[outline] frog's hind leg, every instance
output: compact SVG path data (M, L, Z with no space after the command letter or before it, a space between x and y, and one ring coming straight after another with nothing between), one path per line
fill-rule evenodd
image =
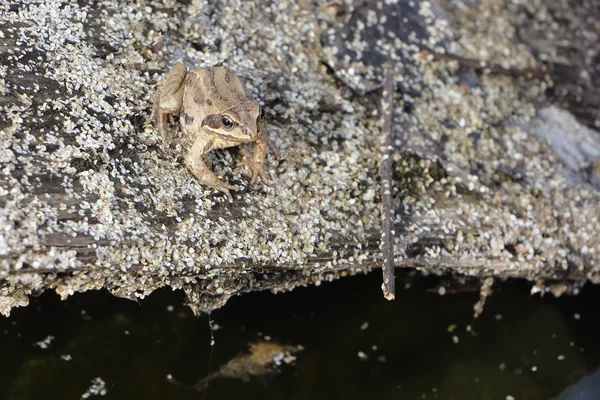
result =
M184 88L184 82L187 72L187 70L183 63L178 63L169 71L162 83L156 92L153 110L148 122L154 121L160 132L162 140L162 149L166 152L167 133L168 135L167 124L167 115L179 115L180 110L182 105Z
M201 183L209 187L220 191L226 194L229 200L232 201L232 197L229 190L237 190L237 187L232 185L227 184L214 174L204 162L204 155L213 149L213 141L204 137L199 135L195 140L185 159L185 165Z

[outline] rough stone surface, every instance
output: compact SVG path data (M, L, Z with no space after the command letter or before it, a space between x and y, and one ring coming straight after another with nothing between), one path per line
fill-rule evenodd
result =
M51 288L64 298L76 292L104 288L119 296L138 299L161 287L183 288L197 313L223 305L231 295L264 288L278 291L367 270L380 265L379 150L379 61L396 60L403 73L398 80L395 135L396 264L435 273L450 272L480 277L526 277L543 291L549 282L566 282L571 288L600 279L599 133L578 123L568 111L551 106L551 83L474 72L428 58L421 51L429 48L518 68L540 67L540 59L552 64L555 53L539 53L553 44L551 40L535 48L518 38L521 26L559 34L584 17L583 35L597 36L598 12L586 1L558 17L545 2L491 1L479 6L470 2L363 2L259 1L66 1L39 2L22 0L0 5L0 313L7 315L13 307L27 305L29 296ZM201 186L182 165L182 145L176 141L165 156L160 151L160 137L144 122L149 115L156 83L178 59L190 66L225 63L241 77L267 110L273 151L266 162L272 185L249 185L248 171L235 169L236 149L212 152L208 160L221 177L243 188L230 204L223 195ZM594 81L599 40L591 41L578 68L587 79L568 83L577 90ZM590 145L567 158L564 152L566 130L585 136ZM366 49L381 54L367 63L360 60ZM537 8L523 21L523 9Z

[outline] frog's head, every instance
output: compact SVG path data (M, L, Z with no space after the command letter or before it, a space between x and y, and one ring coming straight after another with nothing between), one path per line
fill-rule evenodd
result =
M200 120L202 131L228 141L241 142L252 142L257 140L263 133L264 110L252 97L245 86L233 72L223 64L219 66L199 68L192 70L187 79L186 89L187 102L184 98L184 105L187 111L204 117Z
M264 118L264 109L254 101L250 101L245 104L239 104L219 113L207 115L201 123L202 129L223 139L238 142L252 142L257 140L263 132Z

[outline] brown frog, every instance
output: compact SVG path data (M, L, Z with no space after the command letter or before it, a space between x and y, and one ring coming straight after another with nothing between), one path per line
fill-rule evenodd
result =
M264 167L268 143L268 136L264 126L264 110L250 95L246 88L232 71L224 66L204 67L187 70L183 63L178 63L169 72L156 92L154 106L150 120L155 122L162 136L163 152L166 148L167 136L167 118L168 114L180 116L181 129L191 145L185 158L185 165L202 184L225 193L230 201L232 200L229 190L238 190L235 186L225 183L211 171L204 161L204 156L213 149L225 148L253 142L253 153L241 147L243 159L237 164L247 166L252 170L251 184L259 177L266 183L267 177Z

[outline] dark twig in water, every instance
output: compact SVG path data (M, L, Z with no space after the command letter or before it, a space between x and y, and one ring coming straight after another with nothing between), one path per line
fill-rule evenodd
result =
M539 69L529 68L525 69L511 68L506 68L498 64L485 62L480 60L464 58L456 55L436 53L430 50L424 50L422 54L431 55L433 59L448 62L457 62L461 67L468 68L478 71L486 72L505 75L516 77L523 77L532 79L545 80L549 78L550 74L546 71Z
M394 254L394 240L392 228L393 219L392 176L392 126L393 128L395 80L393 64L388 62L385 66L384 87L382 98L382 115L383 119L380 169L381 183L382 213L382 242L383 264L383 280L382 289L385 298L392 301L395 297Z

